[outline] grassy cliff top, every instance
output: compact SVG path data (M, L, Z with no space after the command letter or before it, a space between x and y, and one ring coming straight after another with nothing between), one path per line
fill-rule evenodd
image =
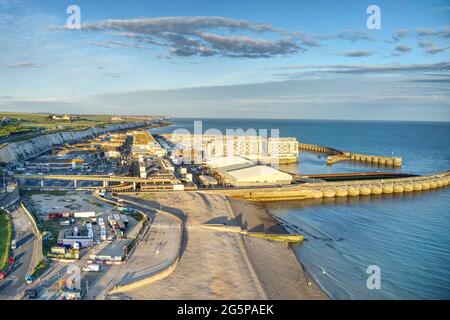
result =
M121 116L105 115L70 115L60 114L38 113L26 113L0 112L0 142L10 142L25 139L44 133L72 130L81 130L96 126L104 126L110 124L138 122L143 121L143 118ZM58 118L52 118L53 115Z

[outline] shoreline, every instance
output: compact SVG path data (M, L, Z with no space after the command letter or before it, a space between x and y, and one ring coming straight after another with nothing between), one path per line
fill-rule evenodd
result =
M249 225L247 223L247 230L253 227L253 231L266 231L283 234L289 234L289 231L277 221L262 203L255 203L243 200L232 198L227 198L235 214L239 215L243 204L246 210L247 208L247 215L251 215L254 217L247 217L251 219L256 217L256 221ZM286 258L295 257L295 261L288 260L290 264L296 263L302 275L302 279L297 289L301 288L303 299L332 299L329 295L320 285L314 276L305 266L295 252L291 245L288 245L280 243L272 243L278 245L277 250L285 250ZM254 225L257 220L263 224L261 225ZM260 252L259 255L264 256L264 252ZM251 248L247 246L246 250L251 250ZM291 290L296 288L286 288ZM250 221L246 220L245 224ZM255 268L261 267L260 265Z
M301 266L304 272L306 278L307 277L308 278L318 286L322 292L326 295L328 299L333 300L334 300L330 294L323 286L317 278L306 266L302 261L300 257L291 246L291 249L296 257L297 257L298 262ZM259 203L267 214L275 220L277 220L276 219L272 217L274 216L270 211L265 205L264 203ZM284 226L281 226L288 234L289 232ZM299 245L303 245L303 242L302 244Z
M216 195L208 195L196 192L171 192L169 193L156 193L150 196L137 195L140 199L148 201L153 205L161 205L163 210L185 216L186 240L177 268L168 276L144 287L132 290L122 295L132 299L198 299L217 300L223 299L244 300L248 299L259 300L284 300L329 299L316 283L306 275L293 250L284 243L251 237L234 232L225 232L203 227L209 224L223 224L229 227L239 227L243 229L255 231L264 229L268 232L287 232L259 206L249 202ZM246 212L241 212L244 207Z

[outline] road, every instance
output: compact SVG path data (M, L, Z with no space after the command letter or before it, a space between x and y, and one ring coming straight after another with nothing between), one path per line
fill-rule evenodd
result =
M152 222L139 241L131 255L124 265L110 267L107 271L103 272L102 276L95 282L91 284L89 293L83 298L89 300L97 300L107 298L108 293L115 285L126 285L146 278L165 269L178 257L181 238L180 228L182 227L179 221L167 215L157 212L146 204L138 206L126 203L129 207L140 210L149 216ZM108 200L115 200L110 198Z
M28 216L20 206L14 206L11 211L14 231L14 237L17 242L17 248L13 251L13 255L16 261L11 272L6 279L0 282L0 299L16 299L20 297L27 287L25 280L25 276L27 275L32 259L35 241L37 241L37 235L34 234L32 226Z
M140 205L138 206L128 205L130 207L134 207L141 210L151 218L150 226L140 239L131 255L124 265L106 266L102 272L98 273L92 272L82 272L82 287L89 283L89 289L84 298L88 300L99 300L106 299L109 291L115 286L126 284L140 280L160 271L172 263L172 261L178 257L178 250L180 242L180 223L175 219L163 214L158 213L149 206L144 208ZM67 276L66 272L68 264L56 263L39 279L31 286L39 290L41 296L37 299L48 300L59 299L59 294L56 290L58 280ZM24 268L17 275L15 282L11 283L19 292L24 290L26 286L20 287L24 282L24 278L28 268ZM21 262L26 260L29 265L31 258L31 254L33 246L33 241L28 240L23 247L17 249L27 250L29 256L25 255L21 258ZM86 262L88 254L80 260L73 263L81 268ZM8 296L2 297L0 291L0 299L11 299L10 289L6 289ZM25 222L20 222L20 225L26 226ZM105 241L102 245L108 245ZM31 225L29 226L31 233ZM20 282L16 280L20 278Z
M127 262L128 266L124 275L116 285L124 285L133 283L146 278L163 270L169 266L174 260L178 258L179 252L178 252L181 234L180 232L181 226L179 221L159 213L155 215L148 232L139 243L135 251Z

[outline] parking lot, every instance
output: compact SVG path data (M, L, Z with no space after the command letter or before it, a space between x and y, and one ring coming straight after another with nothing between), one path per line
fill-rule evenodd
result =
M94 245L98 245L101 241L100 232L100 227L98 224L100 217L104 221L106 228L106 236L114 238L115 234L108 222L108 216L121 213L112 205L101 201L94 197L90 192L72 191L73 192L31 194L29 203L30 209L35 212L40 222L45 230L50 232L52 236L51 240L47 240L46 248L48 252L50 247L56 245L59 231L76 227L80 230L85 229L88 222L93 223L93 235ZM48 214L60 214L73 213L75 212L95 212L95 219L68 218L50 219ZM123 236L133 238L138 231L138 221L128 214L128 224ZM81 255L84 255L86 250L82 250Z

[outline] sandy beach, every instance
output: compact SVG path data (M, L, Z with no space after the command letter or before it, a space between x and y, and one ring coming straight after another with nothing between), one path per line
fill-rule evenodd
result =
M283 243L247 237L236 233L224 232L203 228L202 224L224 224L232 226L239 226L250 231L267 231L277 233L286 233L258 204L231 199L218 195L210 195L192 192L180 193L156 193L149 200L155 204L159 203L164 210L185 216L186 234L182 255L177 267L169 276L146 286L110 298L147 299L326 299L327 297L314 282L306 276L292 249Z

